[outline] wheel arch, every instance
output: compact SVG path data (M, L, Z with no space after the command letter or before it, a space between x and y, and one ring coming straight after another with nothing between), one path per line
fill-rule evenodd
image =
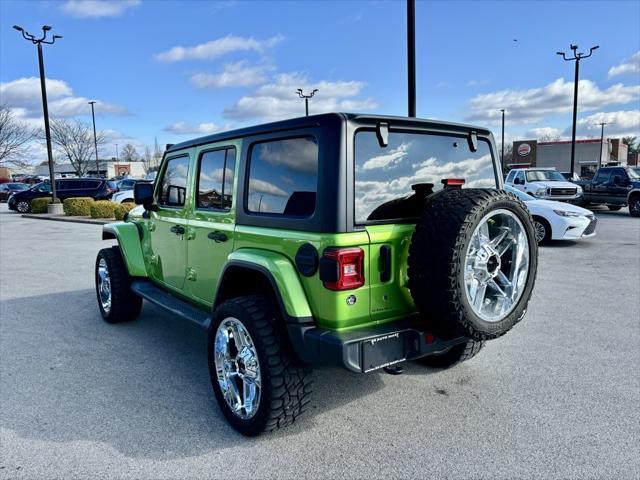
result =
M630 191L627 196L627 202L628 204L634 199L640 196L640 189L634 189Z
M242 249L232 253L229 257L220 278L213 306L214 309L227 300L246 295L267 293L275 301L287 323L309 323L314 321L305 293L294 266L287 258L280 254L264 250Z
M108 240L113 239L117 240L126 267L130 276L135 277L147 277L147 272L142 251L140 231L137 225L133 223L120 222L103 225L102 240Z
M540 215L536 214L531 214L533 220L542 223L549 229L550 235L551 237L553 234L553 228L551 224L547 219Z

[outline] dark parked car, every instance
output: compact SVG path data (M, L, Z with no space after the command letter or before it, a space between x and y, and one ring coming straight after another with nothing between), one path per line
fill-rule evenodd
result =
M115 182L94 178L76 178L72 179L59 179L55 180L57 197L62 201L67 198L74 197L90 197L96 200L103 200L110 199L113 193L117 191L117 187ZM9 209L17 211L21 213L26 213L30 211L30 203L33 198L46 197L51 195L51 186L49 182L44 182L34 186L30 189L19 192L12 195L8 203Z
M629 206L629 213L635 217L640 217L640 175L637 171L630 167L618 166L612 167L603 167L598 169L593 179L573 182L583 187L583 196L579 202L584 205L593 204L599 204L606 205L610 210L615 211L619 210L625 206Z
M7 201L10 196L14 193L28 189L29 185L22 183L5 183L0 185L0 201Z

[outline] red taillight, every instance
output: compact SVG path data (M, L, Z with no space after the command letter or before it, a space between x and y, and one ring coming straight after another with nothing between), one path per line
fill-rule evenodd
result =
M325 288L338 291L358 288L364 285L364 251L360 248L329 248L324 250L323 256L320 262L320 277Z
M465 184L465 179L461 178L446 178L441 180L442 184L446 187L461 187Z

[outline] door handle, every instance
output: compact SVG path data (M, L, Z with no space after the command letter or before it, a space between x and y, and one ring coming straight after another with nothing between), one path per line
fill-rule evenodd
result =
M175 225L171 227L170 231L178 235L182 235L185 233L185 229L183 226L179 225Z
M227 241L228 239L227 235L223 232L219 231L213 231L208 234L208 238L215 241L217 243L219 243Z

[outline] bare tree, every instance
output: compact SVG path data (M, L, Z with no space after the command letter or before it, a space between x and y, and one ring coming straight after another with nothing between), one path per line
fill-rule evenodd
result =
M16 119L12 111L6 105L0 105L0 166L23 166L27 163L25 159L30 144L37 138L38 130L28 126Z
M134 162L139 160L139 156L137 151L132 144L126 144L122 149L120 153L121 159L126 162Z
M543 134L536 140L540 143L551 142L555 142L560 140L560 139L559 135L555 134Z
M153 159L149 146L145 146L145 149L143 157L142 156L143 167L145 174L148 174L151 170Z
M156 171L159 167L163 156L163 153L159 146L158 142L157 137L155 138L154 139L154 143L153 164L152 171Z
M633 154L634 153L639 153L640 149L640 146L636 145L637 141L637 137L635 136L627 136L622 138L622 142L628 146L628 152Z
M51 136L52 142L56 145L59 155L69 161L75 170L78 176L84 176L89 169L95 166L95 157L93 131L90 125L84 123L78 120L72 121L61 119L54 119L51 123ZM104 143L104 136L103 132L98 132L96 136L98 146Z

